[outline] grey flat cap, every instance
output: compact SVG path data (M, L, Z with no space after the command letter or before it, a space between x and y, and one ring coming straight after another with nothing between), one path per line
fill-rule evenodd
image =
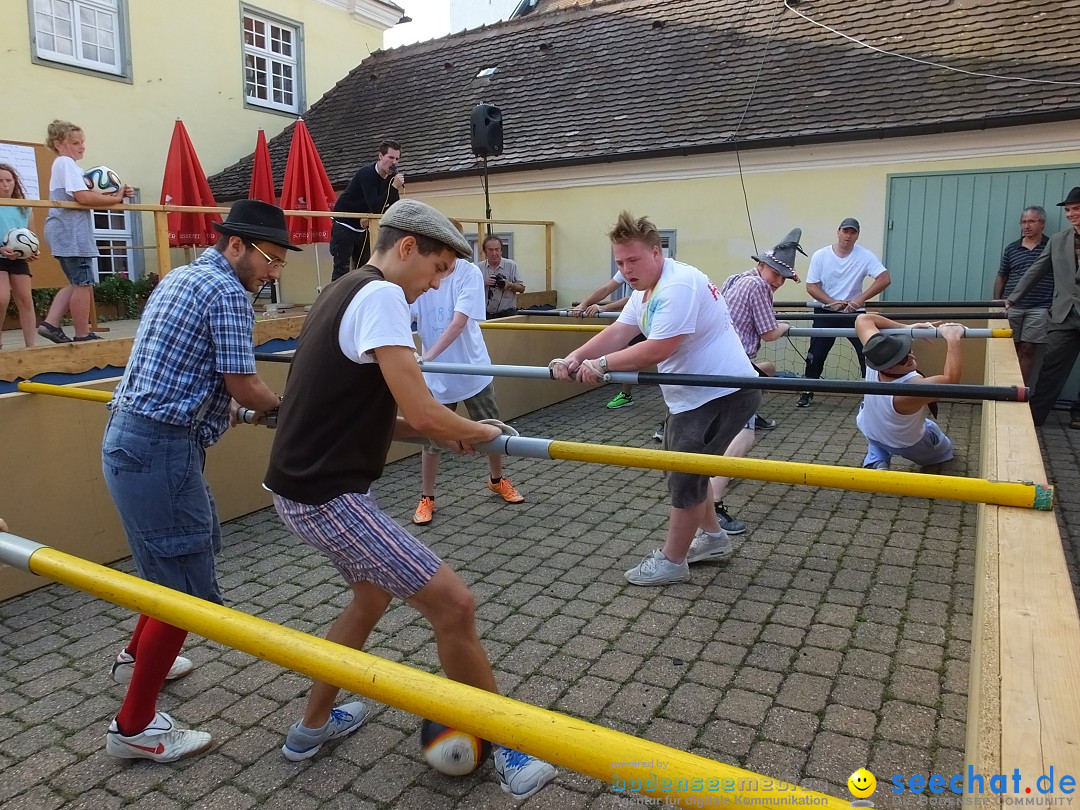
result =
M428 237L446 245L462 258L472 259L473 253L471 246L445 215L429 205L413 199L402 199L390 206L380 220L380 225L393 227L403 231Z

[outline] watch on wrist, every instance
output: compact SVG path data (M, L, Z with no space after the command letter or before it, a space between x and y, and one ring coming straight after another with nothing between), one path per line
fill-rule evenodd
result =
M609 372L608 363L606 356L601 356L598 360L599 367L605 374Z

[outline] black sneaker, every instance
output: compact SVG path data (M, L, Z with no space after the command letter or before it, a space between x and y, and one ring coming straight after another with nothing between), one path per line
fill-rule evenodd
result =
M796 408L806 408L810 406L815 395L811 392L802 392L800 395L796 403Z
M754 426L756 430L773 430L777 425L777 420L765 418L755 414Z
M663 443L664 437L665 423L660 423L658 427L654 432L652 438L658 442Z
M82 337L75 337L72 342L83 342L97 340L104 340L101 336L95 333L91 332L87 335Z
M744 533L747 528L745 523L734 518L729 514L722 503L716 503L714 507L720 525L728 535L738 535Z

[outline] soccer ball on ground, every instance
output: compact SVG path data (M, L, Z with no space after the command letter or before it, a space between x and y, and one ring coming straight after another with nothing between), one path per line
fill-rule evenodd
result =
M96 191L102 193L112 193L121 189L123 184L118 175L108 167L103 165L94 167L85 172L84 177L88 190Z
M17 253L21 259L29 258L39 251L39 241L37 236L27 228L16 228L9 231L4 238L2 246Z
M465 732L425 719L421 726L421 743L427 763L441 773L451 776L465 776L479 768L490 754L492 744Z

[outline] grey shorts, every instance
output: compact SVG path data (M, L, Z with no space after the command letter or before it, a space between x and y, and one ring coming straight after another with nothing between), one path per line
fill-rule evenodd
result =
M1049 310L1045 308L1025 309L1011 308L1008 312L1008 320L1013 333L1013 341L1040 344L1047 343L1050 318Z
M85 257L56 257L64 273L71 285L76 286L91 286L95 284L93 272L92 259Z
M475 395L462 401L465 406L470 418L475 421L486 419L500 419L494 393L493 383L489 383L486 387ZM442 450L437 446L428 444L424 446L424 451L433 454L439 454ZM451 410L456 410L459 403L450 403L445 406Z
M732 394L714 399L693 410L668 416L664 434L663 449L667 450L720 456L758 410L762 397L761 390L743 389ZM672 507L683 509L694 507L704 502L708 496L709 476L676 472L669 472L667 478Z

